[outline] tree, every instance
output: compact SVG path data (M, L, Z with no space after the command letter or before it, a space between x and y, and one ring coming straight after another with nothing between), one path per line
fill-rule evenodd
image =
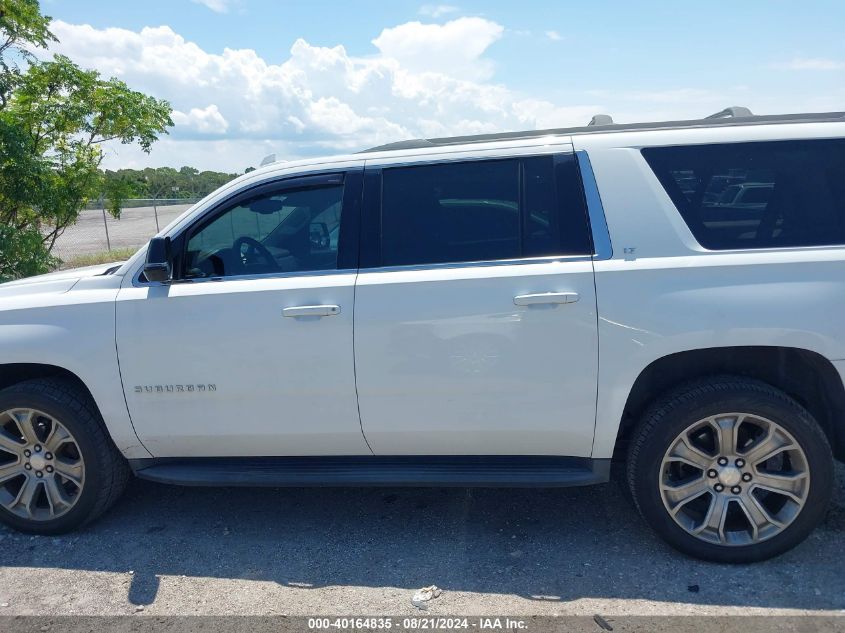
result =
M104 172L104 191L117 186L116 181L120 181L128 195L140 198L199 198L204 197L224 184L237 177L237 174L206 171L200 172L192 167L184 166L177 170L169 167L147 168L142 170L126 169Z
M49 30L50 18L40 13L38 2L29 0L0 0L0 107L5 106L16 81L20 76L18 60L26 61L32 58L29 52L21 46L28 44L45 49L50 42L57 40Z
M13 277L44 272L57 263L49 254L61 233L78 219L79 212L89 200L105 192L109 210L116 215L130 188L118 183L106 183L99 167L103 157L102 144L111 140L126 144L137 143L145 152L172 125L170 104L131 89L119 79L103 79L96 71L80 69L69 58L58 55L47 61L36 60L23 46L45 47L54 38L48 29L50 18L42 15L37 0L0 0L0 194L0 222L4 227L3 239L0 243L0 271L13 271ZM22 258L20 249L34 249L39 252ZM36 234L41 238L38 245L34 238ZM16 60L27 66L22 70Z

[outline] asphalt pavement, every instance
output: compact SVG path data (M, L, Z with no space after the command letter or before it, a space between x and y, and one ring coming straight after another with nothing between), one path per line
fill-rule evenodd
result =
M618 482L581 489L343 489L337 488L243 489L185 488L135 481L117 507L83 531L60 537L31 537L0 527L0 615L169 615L462 614L619 616L623 615L752 614L845 615L845 468L839 464L834 503L825 521L804 544L777 559L751 565L727 566L688 559L657 540L639 517ZM443 592L422 612L410 602L415 590L436 584Z

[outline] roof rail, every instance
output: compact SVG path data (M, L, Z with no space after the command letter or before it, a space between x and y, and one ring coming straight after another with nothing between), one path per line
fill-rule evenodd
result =
M387 144L363 150L363 152L400 150L405 149L416 149L428 147L436 147L435 143L428 139L420 138L422 139L411 139L389 143Z
M763 125L780 123L829 122L845 123L845 112L804 113L773 115L752 115L746 107L732 107L703 119L657 122L651 122L620 124L605 122L604 115L593 116L594 124L580 127L534 130L441 138L419 139L407 140L362 150L363 153L396 150L424 149L454 145L503 141L513 141L554 136L589 134L670 129Z
M612 117L606 114L595 114L592 118L588 125L588 126L592 126L611 125L614 123Z
M718 112L708 116L704 119L719 119L726 118L747 117L754 116L749 108L740 106L731 106L733 107L728 107Z

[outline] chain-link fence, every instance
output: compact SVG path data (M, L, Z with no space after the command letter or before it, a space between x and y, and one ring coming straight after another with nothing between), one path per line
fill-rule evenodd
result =
M67 265L80 265L88 263L95 263L99 260L109 261L112 253L115 259L124 259L130 250L136 250L145 244L149 239L196 202L195 199L133 199L125 201L119 219L113 217L106 211L101 208L87 209L81 212L77 223L68 227L57 240L52 252Z

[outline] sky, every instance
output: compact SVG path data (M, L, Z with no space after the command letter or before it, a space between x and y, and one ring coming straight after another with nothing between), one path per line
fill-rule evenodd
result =
M59 40L49 51L67 55L80 65L126 81L130 87L170 101L175 126L146 154L134 146L106 146L105 169L189 165L201 169L240 172L272 153L282 160L350 152L401 139L584 125L597 113L609 114L618 122L698 118L735 105L748 107L756 114L845 110L845 2L838 0L651 1L561 0L411 2L404 0L141 0L42 0L42 11L53 18L52 30Z

